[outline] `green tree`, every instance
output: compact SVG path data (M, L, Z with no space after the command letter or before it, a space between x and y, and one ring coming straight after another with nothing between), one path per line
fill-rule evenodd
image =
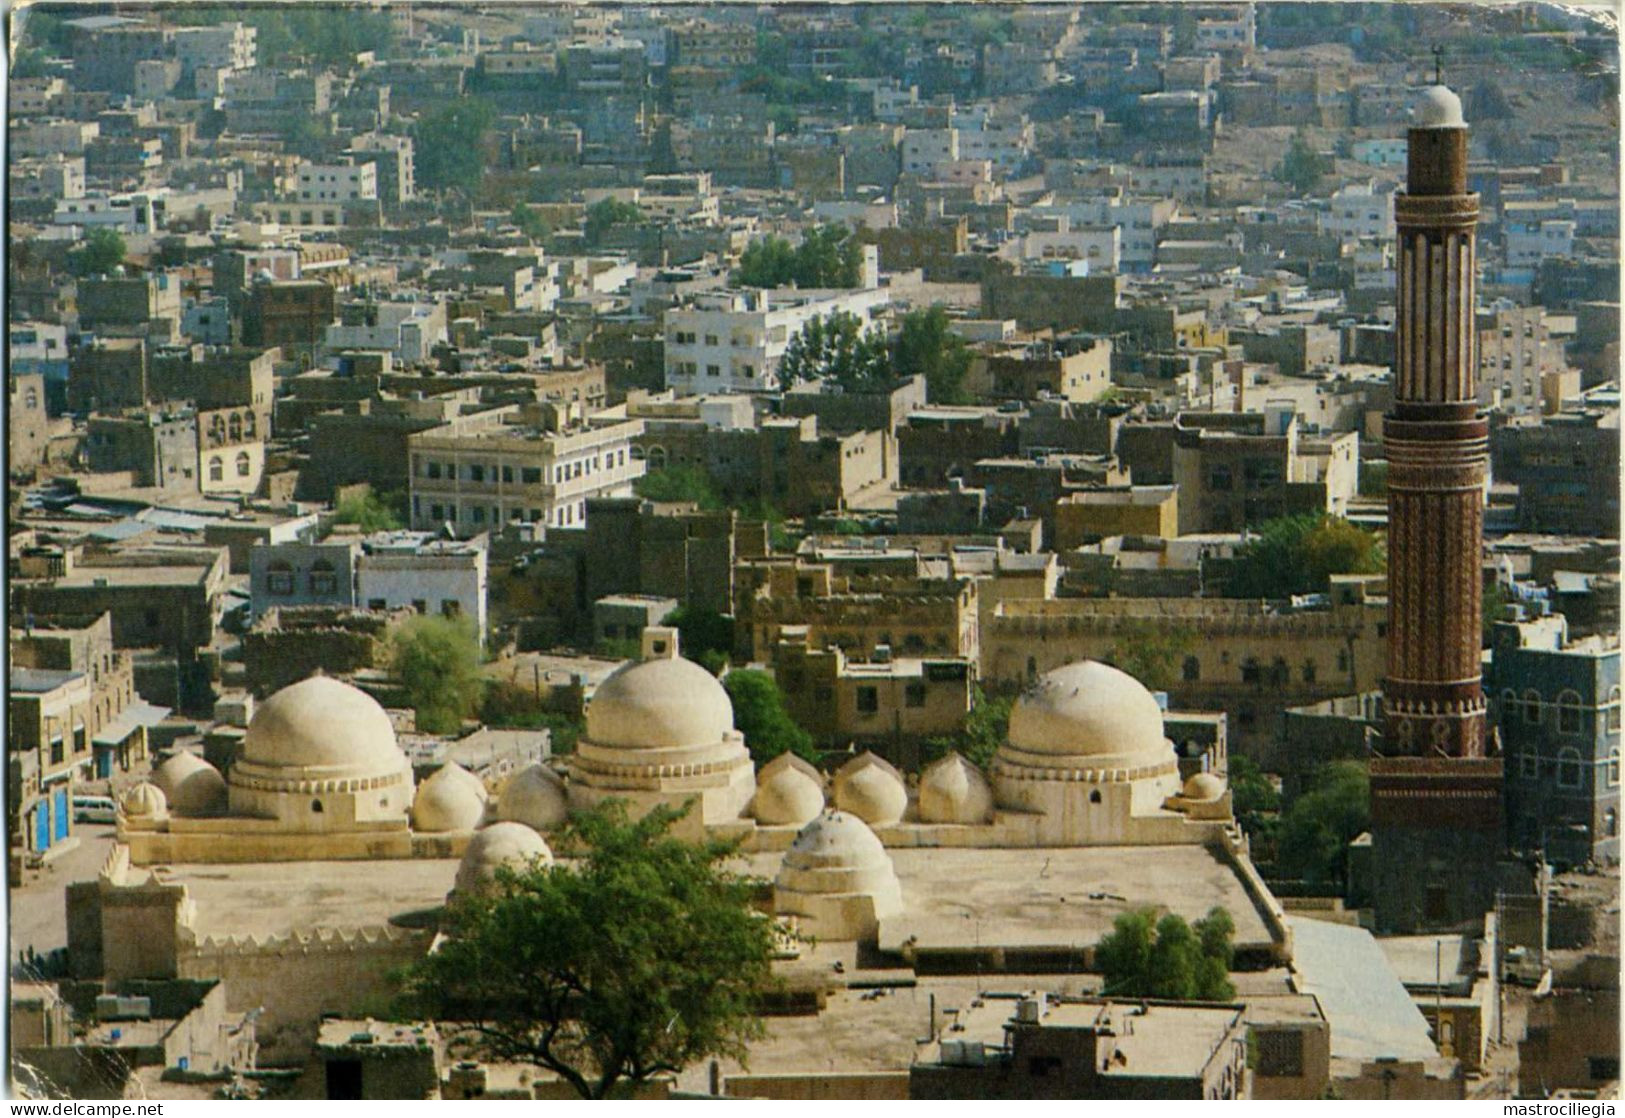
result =
M1169 690L1181 677L1183 660L1193 647L1194 639L1189 632L1181 629L1170 629L1146 622L1133 622L1123 626L1118 632L1118 637L1106 661L1131 676L1152 690Z
M951 736L928 739L925 744L924 758L928 764L952 751L957 751L984 771L990 767L995 753L1007 737L1010 714L1014 700L1008 695L988 696L979 686L972 691L971 708L958 732Z
M928 401L941 404L968 404L974 401L965 384L971 361L971 352L962 339L950 331L947 311L940 305L908 311L903 318L893 351L894 368L898 376L923 375L926 379Z
M485 682L479 713L480 720L489 727L500 729L545 729L549 731L551 752L556 755L573 752L575 743L584 729L584 719L547 708L536 691L514 680L490 679Z
M794 246L786 239L775 235L769 235L751 242L741 255L740 264L734 276L735 282L741 285L759 288L773 288L787 286L794 280L796 267Z
M586 209L584 230L587 241L596 246L610 229L621 224L634 224L642 221L643 215L639 207L612 197L606 197Z
M702 509L713 510L725 507L708 474L698 467L684 466L669 466L646 474L634 481L634 490L639 496L652 501L667 502L692 502Z
M1320 887L1338 886L1346 882L1348 843L1370 827L1369 778L1365 764L1359 761L1346 760L1327 763L1317 773L1309 789L1292 803L1280 821L1277 864L1283 876L1300 879Z
M388 500L369 490L363 493L347 497L337 505L335 523L356 525L366 532L397 530L404 527L403 519L395 507Z
M541 214L521 201L514 206L510 216L513 224L534 241L546 240L553 232L551 225Z
M785 387L809 380L828 379L848 392L883 390L894 382L885 334L877 328L864 329L856 316L843 310L829 315L812 318L789 341L779 367L780 382Z
M795 280L798 286L805 288L853 288L860 284L863 254L861 242L844 225L824 224L809 230L795 250Z
M423 616L410 619L393 634L391 645L391 669L415 711L418 729L431 733L449 733L458 729L463 719L472 714L484 696L486 682L480 673L480 649L475 625L470 619Z
M1283 598L1291 595L1327 591L1333 574L1376 574L1386 569L1386 557L1379 537L1342 518L1323 513L1278 518L1264 523L1237 553L1226 582L1226 595L1236 598Z
M1096 962L1104 977L1103 991L1109 996L1221 1001L1234 998L1234 987L1228 977L1233 958L1234 923L1226 910L1216 907L1193 925L1171 912L1158 919L1150 908L1118 915L1112 931L1096 947Z
M1507 620L1506 608L1515 600L1506 588L1498 580L1484 590L1481 599L1481 613L1482 647L1487 648L1491 645L1494 625L1498 622Z
M1373 460L1361 462L1359 474L1358 488L1361 495L1367 497L1378 497L1385 496L1387 492L1388 470L1388 462L1381 460Z
M792 719L785 707L783 694L775 679L766 672L754 670L735 670L724 677L723 684L732 702L736 727L744 736L753 761L759 766L787 751L815 763L818 757L811 735Z
M494 108L484 100L467 96L444 103L425 113L413 128L416 182L419 186L433 190L456 187L471 192L477 188L481 179L485 162L482 152L485 138L497 118Z
M748 1043L765 1033L756 1011L771 988L775 930L749 907L755 884L725 868L738 843L680 841L668 832L684 812L661 807L631 822L622 804L613 802L571 819L561 844L582 854L572 862L501 870L488 888L459 892L446 912L446 940L406 971L399 1008L404 1015L466 1022L473 1044L484 1058L532 1064L557 1074L582 1098L626 1097L653 1078L674 1075L708 1057L746 1060Z
M125 240L118 231L107 227L98 227L89 231L84 244L69 253L69 266L76 276L87 277L107 274L124 261L127 250Z
M1292 138L1281 161L1276 167L1274 173L1276 179L1289 186L1299 195L1305 195L1314 190L1324 176L1332 170L1332 160L1314 149L1310 143L1305 132L1300 129Z
M685 605L671 611L662 621L662 625L677 628L679 648L684 656L701 664L717 675L728 662L734 645L735 623L732 617L701 606Z
M35 48L25 46L18 48L14 56L11 78L24 79L45 77L51 71L44 52Z
M1280 806L1280 792L1252 758L1232 753L1228 762L1228 781L1232 796L1232 804L1237 821L1249 835L1257 836L1269 829L1266 821L1273 819Z

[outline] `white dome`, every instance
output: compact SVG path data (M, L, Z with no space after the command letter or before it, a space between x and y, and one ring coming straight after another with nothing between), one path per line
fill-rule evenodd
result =
M1064 758L1106 768L1136 768L1174 761L1173 749L1164 737L1162 712L1152 694L1132 676L1106 664L1087 660L1060 667L1039 677L1017 700L1010 714L1007 751L1033 765L1045 757Z
M420 784L412 802L411 819L413 829L424 833L438 833L468 831L478 827L484 816L488 793L479 778L453 761L444 765Z
M152 781L163 794L174 815L186 817L207 817L222 814L227 802L226 784L220 773L206 761L189 752L181 751L175 753L152 773Z
M802 828L784 858L774 884L774 903L777 913L802 917L808 930L816 936L831 939L868 939L874 936L881 920L902 911L902 895L891 859L873 831L853 814L828 810Z
M128 817L152 817L164 815L167 811L167 797L161 789L151 782L143 781L127 790L121 800L121 808Z
M768 762L757 774L757 788L751 813L758 822L767 825L803 825L814 819L823 811L825 804L822 775L812 765L794 754L787 752Z
M1203 772L1194 774L1185 781L1181 794L1186 800L1203 802L1216 800L1223 796L1226 790L1226 782L1212 773Z
M900 773L891 765L871 752L864 752L837 770L834 779L834 800L837 808L855 815L869 825L888 825L900 821L907 807L908 800L906 786Z
M388 715L378 702L353 686L318 674L276 692L255 712L244 738L241 756L234 769L272 780L354 780L396 775L409 764L399 747Z
M734 727L732 703L720 682L708 670L686 659L671 657L643 661L617 669L598 687L587 710L586 736L594 745L625 749L698 747L719 743Z
M785 857L783 867L787 869L848 869L869 867L882 863L890 866L890 859L878 837L858 816L838 810L824 811L805 826L797 835Z
M542 865L552 865L553 855L544 839L531 828L517 822L497 822L477 831L470 841L458 868L454 884L454 892L469 892L494 879L497 869L505 865L518 869L539 858Z
M952 752L927 768L921 775L918 796L918 813L921 821L933 823L980 824L992 821L994 801L991 788L983 772L958 752Z
M551 829L562 825L568 817L566 792L562 778L550 768L538 763L529 766L511 777L498 799L495 819L523 824L537 831Z
M1435 85L1422 90L1412 105L1413 126L1421 128L1453 128L1466 127L1460 97L1444 85Z

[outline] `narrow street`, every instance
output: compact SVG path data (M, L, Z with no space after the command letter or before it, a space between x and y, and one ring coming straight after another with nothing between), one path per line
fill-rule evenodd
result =
M50 862L24 885L9 892L10 959L14 965L30 947L40 956L67 945L65 887L72 882L94 879L101 869L113 844L116 829L113 824L85 824L75 826L78 846Z

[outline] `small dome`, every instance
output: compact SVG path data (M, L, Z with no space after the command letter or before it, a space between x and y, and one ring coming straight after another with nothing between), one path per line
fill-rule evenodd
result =
M1114 765L1152 763L1173 759L1172 748L1164 738L1162 711L1153 695L1131 676L1109 665L1086 660L1061 667L1041 676L1016 701L1009 716L1008 743L1023 753L1067 757L1095 756Z
M670 657L647 660L619 668L598 686L586 713L586 738L596 745L624 749L697 747L715 744L735 728L730 698L716 677L699 665L682 658Z
M907 807L908 799L906 785L900 773L890 764L871 752L864 752L837 770L834 779L834 801L837 808L852 813L870 825L888 825L900 821Z
M453 761L444 765L420 784L412 802L411 819L413 830L428 833L468 831L478 827L484 816L488 793L479 778Z
M980 824L992 821L994 803L992 790L983 772L958 752L952 752L927 768L921 775L918 796L918 813L921 821L933 823Z
M497 801L496 820L522 824L539 831L555 828L563 824L569 815L563 779L549 767L538 763L530 765L510 778Z
M1226 782L1212 773L1201 772L1192 775L1184 783L1181 794L1186 800L1201 802L1217 800L1225 794Z
M531 828L517 822L497 822L477 831L471 840L458 867L453 892L469 892L494 879L497 869L505 865L519 869L537 858L544 866L553 864L552 852L543 838Z
M1444 85L1435 85L1422 90L1412 105L1413 125L1420 128L1453 128L1466 127L1460 97Z
M152 817L164 815L167 811L167 798L162 790L151 782L143 781L127 790L121 800L121 808L128 817Z
M395 774L408 765L387 713L377 701L354 686L317 674L274 693L255 713L245 735L239 762L250 770L303 779L361 779Z
M785 858L783 866L805 869L866 867L883 862L889 865L890 859L879 839L864 821L855 815L838 810L830 810L822 813L799 831Z
M163 794L174 815L185 817L207 817L223 814L227 801L226 784L220 773L206 761L189 752L181 751L175 753L152 773L152 781Z
M825 800L822 775L807 761L787 751L763 766L757 774L757 787L752 809L753 816L760 823L768 825L803 825L817 817L824 810Z

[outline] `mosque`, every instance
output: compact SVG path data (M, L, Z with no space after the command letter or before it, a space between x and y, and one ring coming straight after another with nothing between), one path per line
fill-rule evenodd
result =
M771 882L774 913L817 943L854 943L904 964L968 973L1022 966L1077 968L1121 912L1147 907L1195 918L1220 904L1235 918L1238 959L1271 966L1290 959L1291 935L1283 911L1253 868L1222 777L1205 771L1182 781L1157 700L1131 676L1104 664L1082 661L1043 675L1014 703L1007 737L986 774L955 753L933 763L912 783L878 755L859 754L830 776L788 753L755 770L724 687L707 670L679 656L675 630L649 629L642 660L624 666L597 688L576 751L562 759L564 772L533 764L493 789L452 763L415 785L387 712L362 691L320 674L287 687L261 705L226 776L190 754L176 754L122 800L114 858L98 882L70 902L70 954L95 959L109 977L223 977L231 995L266 1006L272 1053L278 1021L299 1033L298 1021L354 1008L333 1000L376 998L392 968L429 949L435 908L452 894L481 887L501 865L553 859L547 837L579 810L616 797L640 814L660 804L692 806L680 827L740 839L744 872ZM261 879L283 910L279 923L244 900ZM230 875L207 869L221 863L239 864Z

